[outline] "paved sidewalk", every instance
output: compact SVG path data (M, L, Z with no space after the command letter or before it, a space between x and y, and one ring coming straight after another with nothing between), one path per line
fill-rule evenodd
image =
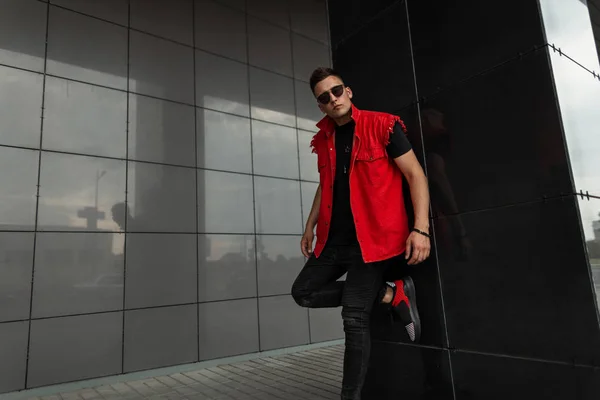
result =
M338 399L342 374L343 344L300 352L240 362L134 381L129 381L41 397L29 397L33 400L139 400L143 399L160 400L174 400L187 399L191 400L226 399L244 400L248 399L263 400L309 400Z

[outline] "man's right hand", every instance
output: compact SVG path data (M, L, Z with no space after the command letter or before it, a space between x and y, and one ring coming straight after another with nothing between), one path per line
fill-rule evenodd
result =
M308 258L312 255L313 248L314 232L311 230L306 230L302 237L301 242L301 250L304 256Z

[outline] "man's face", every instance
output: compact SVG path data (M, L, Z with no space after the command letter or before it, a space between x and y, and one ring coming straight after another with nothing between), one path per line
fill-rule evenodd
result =
M319 107L323 113L334 119L341 118L349 113L352 105L351 99L352 97L352 92L349 87L345 87L340 79L334 76L330 76L321 81L315 86L314 93L317 99Z

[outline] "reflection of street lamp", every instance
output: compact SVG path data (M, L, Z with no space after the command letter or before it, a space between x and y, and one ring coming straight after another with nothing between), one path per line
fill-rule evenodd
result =
M104 171L98 171L96 172L95 191L95 199L94 206L97 211L98 209L98 201L99 183L100 179L106 174L106 171L102 170Z
M102 177L106 174L106 171L96 171L95 190L95 194L94 207L84 207L83 209L79 210L77 214L79 218L83 218L86 219L86 226L88 229L97 230L98 221L104 219L104 213L98 211L98 202L99 182Z

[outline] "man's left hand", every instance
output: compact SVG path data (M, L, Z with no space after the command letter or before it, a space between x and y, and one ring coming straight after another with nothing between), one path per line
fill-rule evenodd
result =
M407 240L405 258L410 261L407 262L408 265L415 265L421 263L429 257L431 248L430 240L431 239L419 233L412 231Z

